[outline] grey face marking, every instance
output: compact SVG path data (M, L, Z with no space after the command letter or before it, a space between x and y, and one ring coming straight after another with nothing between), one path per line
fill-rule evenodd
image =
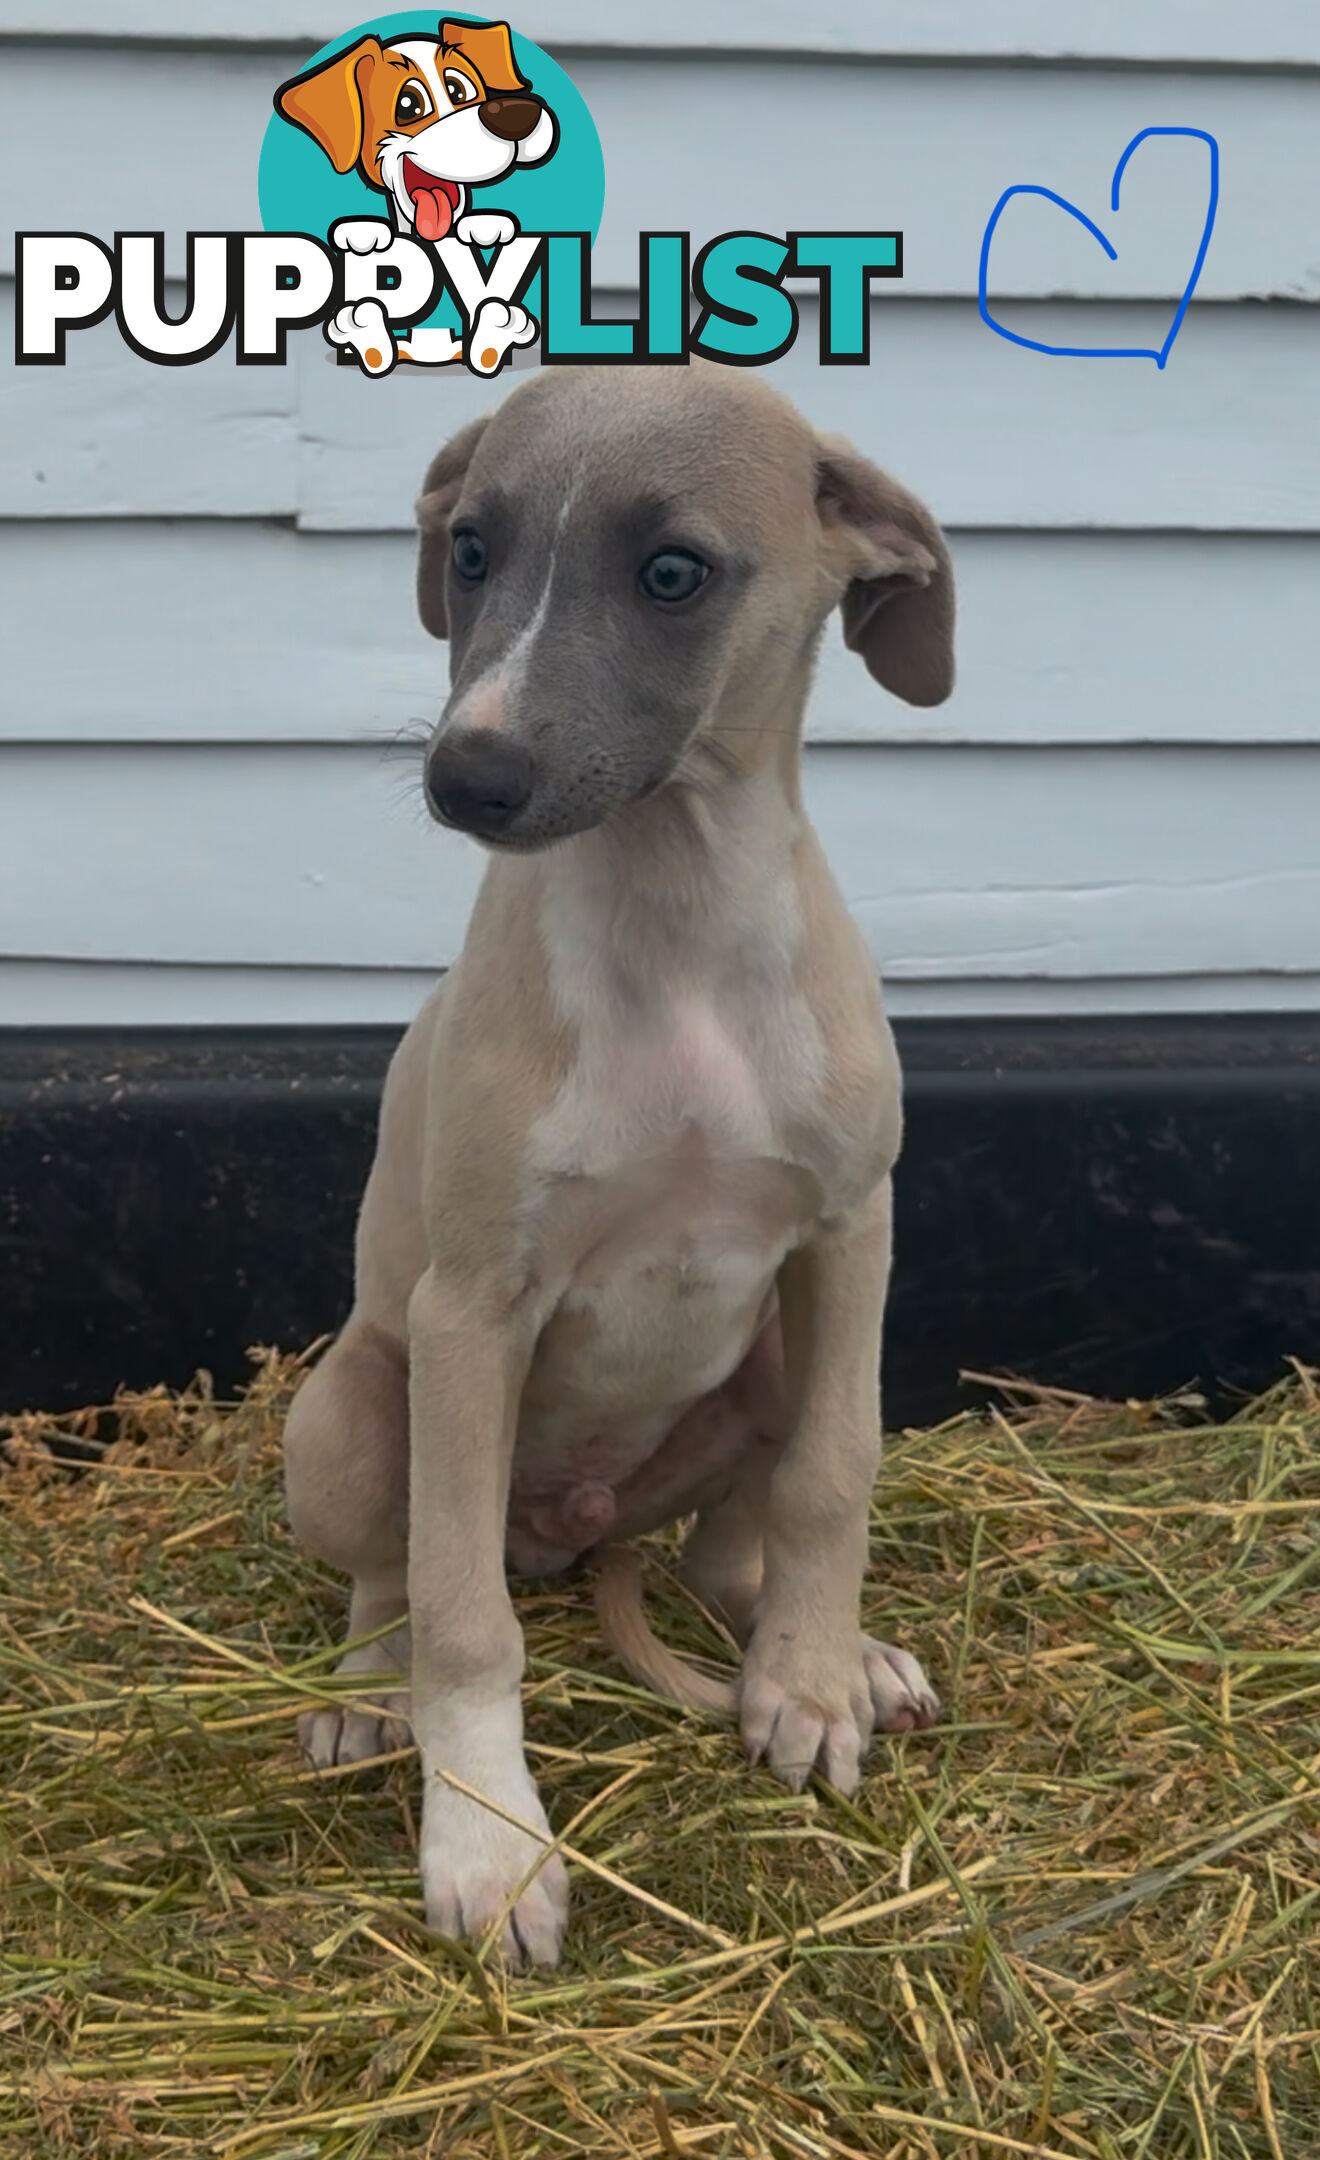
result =
M600 824L613 812L660 789L705 738L746 632L748 611L778 567L784 538L766 509L767 485L742 426L735 441L720 387L686 383L660 395L583 372L529 383L499 410L479 440L451 514L446 590L452 690L428 760L429 774L459 759L470 779L488 745L498 828L480 815L445 817L504 849L537 849ZM789 463L795 509L810 508L810 459L804 447ZM525 799L510 809L509 749L531 759ZM480 772L467 795L480 798Z

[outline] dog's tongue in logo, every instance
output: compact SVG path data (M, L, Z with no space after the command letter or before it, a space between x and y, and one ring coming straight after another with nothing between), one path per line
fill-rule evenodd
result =
M436 242L444 238L450 229L459 204L459 189L454 183L439 179L423 170L408 156L403 162L404 185L412 202L417 235L425 241Z
M421 238L428 241L438 241L445 236L452 220L452 211L448 199L439 189L420 191L414 199L417 230Z

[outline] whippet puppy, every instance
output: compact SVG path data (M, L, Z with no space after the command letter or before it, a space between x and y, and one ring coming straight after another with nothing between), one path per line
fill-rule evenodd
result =
M561 1950L567 1886L522 1749L522 1646L507 1576L546 1573L687 1515L686 1581L745 1645L736 1704L747 1752L798 1788L813 1768L850 1793L871 1732L928 1725L940 1707L913 1656L861 1635L858 1604L880 1446L878 1376L890 1250L890 1175L900 1144L900 1079L873 958L846 910L801 801L799 739L816 650L831 609L875 680L914 706L940 703L952 689L953 588L948 550L932 516L900 486L743 370L692 367L543 370L447 443L430 464L420 501L419 609L427 630L450 643L451 691L425 757L425 792L434 816L492 850L463 951L403 1039L390 1068L358 1232L356 1301L348 1326L296 1396L285 1437L290 1518L305 1546L353 1578L350 1635L399 1626L343 1660L346 1671L398 1674L362 1708L312 1712L303 1739L320 1765L374 1756L412 1725L425 1777L420 1860L428 1919L448 1935L496 1934L510 1959L553 1963ZM606 1557L606 1628L637 1674L690 1701L710 1696L650 1635L625 1568Z

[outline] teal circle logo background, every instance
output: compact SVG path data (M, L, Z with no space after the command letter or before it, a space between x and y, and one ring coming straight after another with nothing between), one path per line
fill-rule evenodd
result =
M542 166L511 170L504 178L471 190L469 208L474 214L488 208L508 211L526 232L585 231L596 239L604 204L604 159L592 117L576 85L551 57L509 25L517 69L555 114L560 136L552 157ZM322 240L339 218L390 216L387 197L368 186L356 169L339 176L317 143L273 109L261 150L258 173L258 206L265 231L301 232ZM405 10L370 19L325 44L297 70L300 75L373 33L385 43L402 35L438 35L442 17L435 7L426 11ZM445 11L443 21L483 24L493 19ZM534 314L539 310L539 273L525 301ZM444 302L429 319L436 323L453 314L452 303Z

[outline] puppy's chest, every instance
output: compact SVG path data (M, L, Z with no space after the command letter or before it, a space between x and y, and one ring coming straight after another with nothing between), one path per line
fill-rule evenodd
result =
M549 1390L574 1421L578 1407L608 1419L693 1399L728 1377L760 1324L777 1268L820 1202L817 1182L794 1158L791 1133L818 1089L817 1041L808 1013L782 1015L779 1040L732 1008L693 992L658 1000L627 1029L586 1030L579 1057L558 1099L530 1136L528 1197L537 1243L558 1293L542 1346L533 1394Z
M818 1033L805 1001L784 989L753 1009L744 1001L698 991L659 992L640 1007L602 997L580 1029L575 1060L557 1099L530 1135L529 1166L536 1180L632 1181L643 1170L667 1163L679 1184L699 1174L742 1171L750 1162L792 1159L795 1138L811 1123L821 1090L823 1059Z

